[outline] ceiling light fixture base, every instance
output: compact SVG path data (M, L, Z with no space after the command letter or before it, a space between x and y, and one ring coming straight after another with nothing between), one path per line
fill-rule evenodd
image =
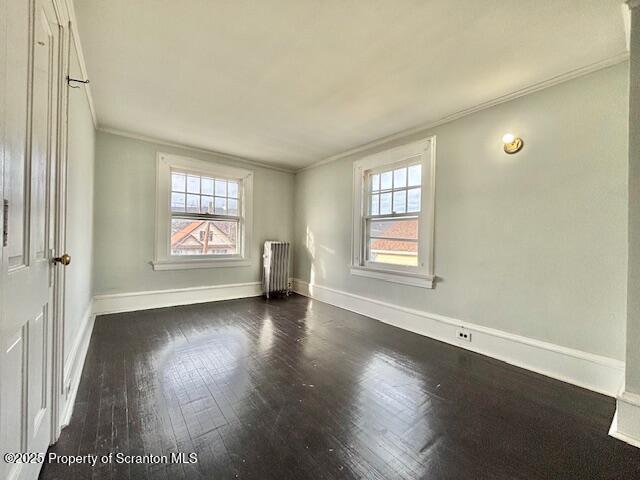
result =
M520 151L523 147L523 142L521 138L513 138L515 139L511 142L507 143L504 144L504 152L508 154L514 154Z

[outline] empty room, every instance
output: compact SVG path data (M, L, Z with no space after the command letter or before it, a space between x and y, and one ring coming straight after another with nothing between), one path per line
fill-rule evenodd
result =
M0 285L0 480L375 479L640 479L640 0L0 0L0 183L2 231Z

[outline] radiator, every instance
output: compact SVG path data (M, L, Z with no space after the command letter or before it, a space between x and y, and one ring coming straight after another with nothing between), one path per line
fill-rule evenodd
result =
M279 293L289 294L289 257L290 245L288 242L276 241L264 241L263 266L263 289L267 298L270 298L270 294Z

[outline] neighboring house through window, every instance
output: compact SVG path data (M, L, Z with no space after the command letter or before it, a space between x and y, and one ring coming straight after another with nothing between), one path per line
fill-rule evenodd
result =
M248 247L251 232L252 186L253 172L220 164L160 153L157 162L156 253L153 265L155 270L249 265Z
M428 288L433 287L433 252L435 164L435 137L423 140L374 154L354 162L354 210L352 274L377 278L383 280Z

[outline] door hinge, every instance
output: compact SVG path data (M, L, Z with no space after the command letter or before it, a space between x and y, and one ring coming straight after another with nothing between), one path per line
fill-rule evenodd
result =
M3 199L3 225L2 244L5 248L8 244L8 223L9 207L9 203L7 199Z

